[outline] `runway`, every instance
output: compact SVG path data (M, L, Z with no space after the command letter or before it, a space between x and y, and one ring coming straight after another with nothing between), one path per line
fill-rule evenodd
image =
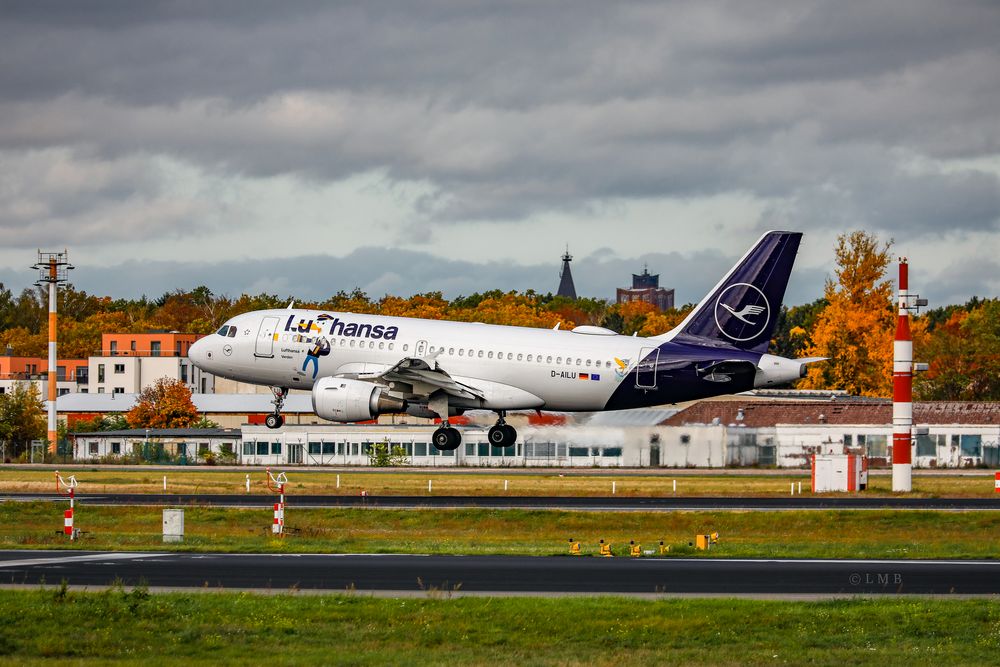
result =
M1000 594L1000 561L837 560L756 560L732 559L459 556L291 554L153 553L54 551L0 551L0 585L58 584L64 580L71 586L99 587L115 584L173 588L348 591L412 594L435 591L480 594L610 594L799 595L906 594L967 595Z
M891 509L956 511L987 510L1000 511L1000 498L952 498L840 497L795 496L779 497L639 497L617 496L595 497L501 496L368 496L300 495L290 494L286 496L286 505L299 508L442 509L478 508L503 509L617 511L672 511L721 510L744 511L819 510L876 510ZM77 494L77 501L85 505L210 506L244 508L268 508L277 500L273 495L213 494ZM0 501L65 501L65 497L50 494L0 493Z

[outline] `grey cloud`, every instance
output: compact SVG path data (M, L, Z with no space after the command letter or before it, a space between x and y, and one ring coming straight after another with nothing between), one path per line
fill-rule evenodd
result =
M0 245L28 248L51 244L55 238L59 245L82 245L176 237L210 226L215 214L205 202L165 192L154 165L145 159L129 156L111 160L95 159L62 148L30 152L0 151Z
M505 291L532 289L542 294L557 291L560 263L556 257L551 264L515 265L505 261L480 264L459 260L444 260L426 253L368 247L357 250L344 257L313 255L281 259L262 259L208 263L155 261L151 262L130 261L111 267L78 266L73 276L74 285L91 293L116 297L158 296L174 289L191 289L204 283L217 294L268 293L319 301L339 291L360 288L376 299L387 293L402 296L439 290L448 298L496 289ZM602 251L597 257L581 257L573 261L572 268L578 295L614 300L616 287L630 285L631 275L647 265L651 273L660 273L660 285L675 289L677 305L699 301L736 260L713 250L686 255L675 253L653 253L634 258L621 258ZM821 294L824 275L819 271L805 267L795 268L785 303L794 304L815 299ZM19 288L34 279L30 272L0 271L0 278L8 287Z
M760 226L907 231L934 241L945 229L953 233L997 230L1000 213L997 172L932 164L914 171L912 162L995 156L1000 150L1000 6L995 3L886 0L846 5L834 0L787 4L727 1L531 3L451 2L232 2L7 2L0 33L0 151L10 159L0 178L0 241L33 245L55 237L82 244L111 231L152 239L214 225L227 214L220 197L178 197L148 163L162 156L188 164L217 181L287 175L304 188L378 170L390 181L428 184L405 229L389 230L389 239L426 238L425 232L473 220L523 220L552 212L585 213L604 202L659 198L682 200L737 193L769 203ZM24 167L46 150L63 151L67 162L113 173L92 185L35 186ZM387 269L355 283L378 289L406 286L414 273ZM473 286L461 274L424 276L441 289L463 291Z

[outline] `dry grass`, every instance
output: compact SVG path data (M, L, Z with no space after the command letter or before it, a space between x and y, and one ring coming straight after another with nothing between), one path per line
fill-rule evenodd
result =
M330 472L291 468L287 490L291 494L358 495L363 489L374 495L428 495L428 480L433 481L433 495L478 496L611 496L614 481L616 495L643 497L673 496L673 482L676 478L678 496L789 496L789 484L802 482L803 493L808 495L810 479L807 471L800 474L695 473L645 475L623 471L620 477L608 472L577 471L533 473L507 471L473 472L389 471L382 472L358 471ZM73 470L80 484L79 493L163 493L163 477L167 476L167 492L181 494L245 494L246 475L251 475L251 493L265 493L265 474L262 470L231 471L179 468L165 471L145 469L119 470L86 467ZM916 474L913 479L914 497L995 497L993 478L985 475ZM0 469L0 492L53 492L55 488L53 472L13 468ZM890 476L872 474L866 495L892 495Z

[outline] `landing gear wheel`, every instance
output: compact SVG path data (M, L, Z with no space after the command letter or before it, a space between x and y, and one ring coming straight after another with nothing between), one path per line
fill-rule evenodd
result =
M265 425L270 429L276 429L280 428L284 423L283 417L279 414L268 414L265 419Z
M516 439L516 430L512 427L506 424L498 424L488 430L488 440L493 447L504 448L512 446Z
M496 425L489 429L488 434L488 439L491 445L495 447L504 447L507 436L502 426Z
M434 431L432 438L432 442L437 449L443 451L449 451L457 449L461 442L461 435L457 429L448 426L444 426Z

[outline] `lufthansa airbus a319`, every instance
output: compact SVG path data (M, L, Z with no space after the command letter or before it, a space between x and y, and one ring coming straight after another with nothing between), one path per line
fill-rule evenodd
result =
M449 424L449 418L471 409L493 410L498 418L487 437L494 447L512 446L518 434L505 420L507 410L600 411L661 405L787 383L804 375L806 365L819 359L789 359L766 354L802 234L798 232L766 232L677 327L663 335L647 338L628 336L595 326L580 326L568 331L294 309L256 311L234 316L214 334L202 338L190 348L189 356L200 369L230 379L272 387L275 411L266 418L267 427L278 428L284 423L280 412L289 389L311 389L314 414L328 421L365 422L387 413L403 413L442 420L432 437L438 450L456 449L461 442L461 433Z

